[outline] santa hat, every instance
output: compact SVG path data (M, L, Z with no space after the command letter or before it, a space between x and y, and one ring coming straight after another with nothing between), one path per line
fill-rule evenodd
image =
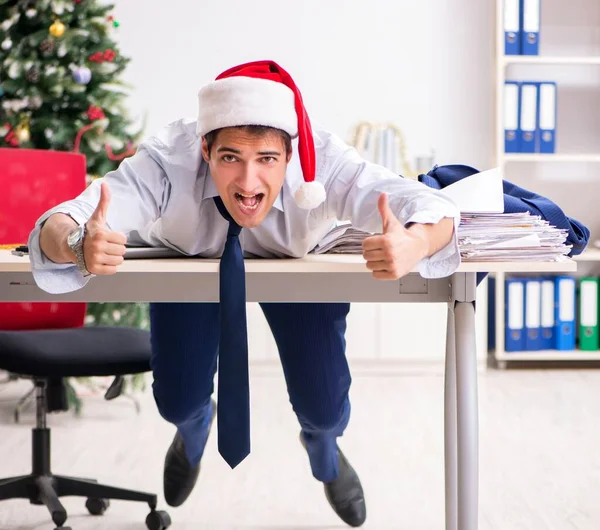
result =
M273 61L257 61L243 64L229 69L217 76L216 80L203 87L199 92L199 115L197 123L197 132L201 137L213 130L232 126L255 125L268 126L286 131L292 138L298 137L298 152L305 182L297 189L294 196L297 204L304 209L314 209L325 200L325 187L315 180L316 158L311 125L302 100L300 92L289 74Z

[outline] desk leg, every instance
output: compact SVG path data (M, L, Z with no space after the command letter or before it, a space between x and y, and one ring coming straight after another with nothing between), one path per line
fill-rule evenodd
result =
M449 303L448 308L445 366L445 381L444 390L445 404L444 408L445 448L445 530L457 530L458 518L458 484L457 461L458 456L457 441L457 398L456 375L456 355L454 303Z
M457 301L454 308L455 328L457 408L458 476L458 529L463 530L476 530L478 526L478 397L477 382L477 362L475 332L475 310L473 301Z

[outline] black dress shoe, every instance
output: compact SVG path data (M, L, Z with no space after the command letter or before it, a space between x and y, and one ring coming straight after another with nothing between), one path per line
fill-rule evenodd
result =
M338 446L338 477L330 482L324 482L324 488L326 497L330 505L338 516L347 524L352 527L359 527L366 521L366 507L363 489L359 477L343 453ZM302 433L300 433L300 439L302 444L306 450L306 445Z
M339 476L334 480L324 484L325 493L330 505L339 517L347 524L352 527L359 527L366 521L366 507L363 489L359 477L346 458L338 447L339 467Z
M165 499L168 505L173 507L177 507L184 503L191 493L196 483L200 470L200 464L194 467L190 465L185 452L185 448L183 440L177 432L173 441L167 452L165 459L163 478L163 486ZM209 429L214 420L216 409L216 403L211 400L212 414Z

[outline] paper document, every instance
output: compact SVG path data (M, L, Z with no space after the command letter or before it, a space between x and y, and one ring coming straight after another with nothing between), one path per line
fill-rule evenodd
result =
M124 259L148 259L157 258L155 259L164 258L184 258L189 256L173 249L161 247L149 247L127 246Z
M522 237L518 237L499 241L489 244L488 248L493 249L502 248L506 249L511 248L531 248L540 247L541 243L540 239L537 234L533 233Z
M440 190L454 201L462 213L504 213L504 204L503 181L499 168L494 168L464 178Z
M554 227L540 217L526 212L518 213L462 213L457 233L462 262L525 261L561 261L567 256L573 246L566 244L567 231ZM314 254L337 253L362 254L362 240L371 234L355 229L348 223L335 227L313 250Z

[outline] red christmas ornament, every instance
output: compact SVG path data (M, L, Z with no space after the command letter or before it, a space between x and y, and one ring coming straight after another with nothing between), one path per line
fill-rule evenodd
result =
M95 62L99 63L104 62L104 55L101 53L103 52L95 52L95 53L88 57L91 62Z
M93 121L106 118L105 117L105 115L102 109L102 108L92 105L90 105L87 111L87 115L89 119Z
M99 51L94 53L95 54L90 55L88 59L92 62L103 63L101 62L109 61L109 62L113 61L117 54L114 50L110 49L106 49L103 53Z
M104 53L104 59L107 61L112 62L116 55L116 52L111 49L107 49Z
M18 138L16 136L12 127L8 123L4 125L8 128L8 132L5 136L4 138L6 143L13 147L17 147L19 144Z

